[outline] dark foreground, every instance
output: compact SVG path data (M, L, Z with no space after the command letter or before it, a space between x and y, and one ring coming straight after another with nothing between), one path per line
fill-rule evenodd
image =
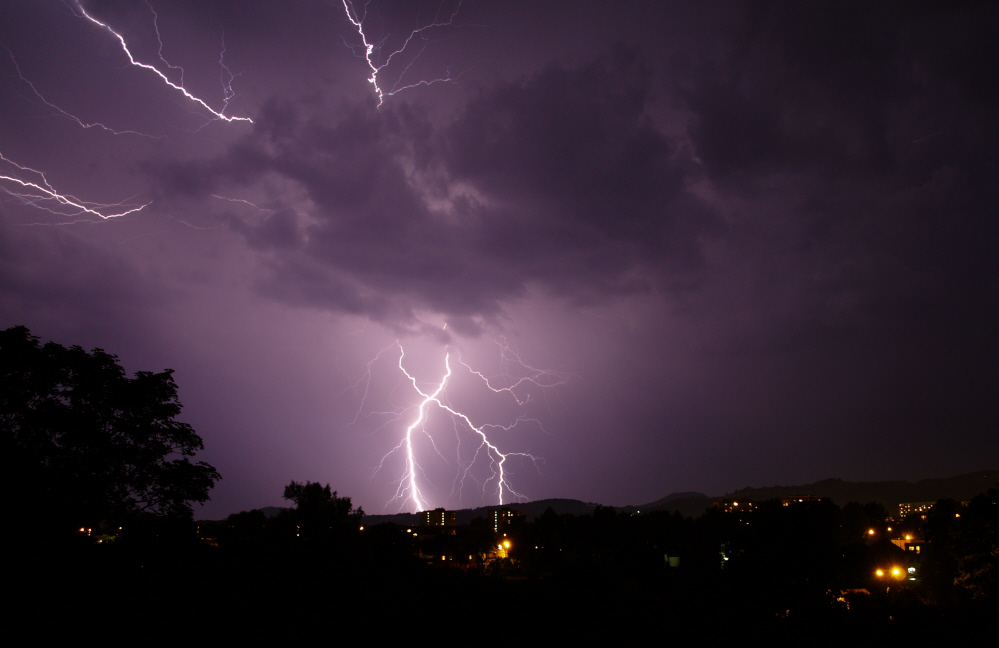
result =
M494 542L481 526L448 537L422 528L420 537L392 525L300 537L243 521L192 534L188 526L95 545L91 538L22 547L10 570L16 599L10 618L37 639L70 638L122 641L194 640L211 644L246 640L315 645L348 642L410 642L423 637L490 645L572 640L692 644L759 637L771 644L863 645L903 641L921 645L937 639L952 641L990 631L997 616L996 577L997 490L978 498L976 511L942 502L918 530L928 538L917 560L888 542L886 528L852 529L848 511L823 502L794 511L762 506L748 518L712 511L696 520L669 514L631 516L600 508L593 516L546 516L506 529L514 546L505 559L454 560L476 542ZM877 577L874 573L882 562L918 569L918 579ZM856 540L856 530L879 539Z

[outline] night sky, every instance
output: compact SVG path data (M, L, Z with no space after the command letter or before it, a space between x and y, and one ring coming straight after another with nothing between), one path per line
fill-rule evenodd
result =
M281 503L282 488L293 479L326 482L370 513L477 506L499 502L498 457L463 420L432 402L410 436L416 475L407 478L407 428L418 420L423 394L433 395L450 364L452 373L438 401L465 416L505 454L503 500L567 497L613 505L645 503L677 490L717 494L743 487L802 483L830 477L858 480L939 478L997 465L999 82L999 7L986 2L499 2L369 2L360 33L341 2L5 0L0 13L0 328L23 324L43 340L115 352L128 372L174 368L184 415L205 441L204 458L224 475L199 518Z

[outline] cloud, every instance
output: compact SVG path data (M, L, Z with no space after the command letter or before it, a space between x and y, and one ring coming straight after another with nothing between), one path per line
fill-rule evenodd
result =
M695 69L684 98L691 113L690 144L703 164L711 195L726 213L727 228L714 269L724 285L699 295L702 315L728 323L715 341L718 357L808 357L810 373L849 360L865 367L861 380L877 378L888 402L894 398L900 412L908 406L899 387L919 376L942 404L955 393L976 394L991 381L996 346L987 332L997 321L987 310L997 297L995 247L997 228L991 214L996 198L994 151L999 131L993 124L997 97L992 82L967 68L957 73L955 61L996 60L999 48L975 25L994 22L995 10L972 4L958 9L942 6L900 12L899 5L800 3L756 6L754 17L731 31L722 54Z
M0 301L4 306L5 321L10 323L37 322L51 330L72 330L102 325L112 320L125 328L145 320L147 309L166 298L165 291L152 282L138 269L120 256L92 244L70 232L56 227L22 227L8 224L5 218L0 218Z
M262 220L234 222L233 228L264 255L258 289L273 297L294 304L368 316L391 325L412 325L417 311L434 311L451 319L457 332L475 335L482 320L501 316L504 302L523 298L532 288L582 304L650 290L673 274L693 271L700 263L699 237L716 225L710 213L685 187L694 165L672 140L657 129L645 111L651 78L638 51L620 48L580 68L550 66L534 76L478 93L450 122L435 126L421 109L399 101L375 111L369 100L327 110L275 100L266 105L251 135L232 146L224 156L208 160L178 161L147 166L165 195L206 196L218 190L253 186L265 177L277 177L299 189L298 195L282 197L278 210Z

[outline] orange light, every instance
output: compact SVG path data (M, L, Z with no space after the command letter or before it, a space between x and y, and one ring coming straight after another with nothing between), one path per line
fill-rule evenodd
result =
M883 576L884 574L883 570L879 569L876 570L876 575L879 577Z

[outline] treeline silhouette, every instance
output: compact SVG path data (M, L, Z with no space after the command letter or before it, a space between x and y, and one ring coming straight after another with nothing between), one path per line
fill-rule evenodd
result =
M218 521L193 521L190 503L204 500L219 475L208 463L190 461L202 442L190 427L174 420L180 409L170 371L126 376L112 354L40 343L20 326L0 332L0 415L8 475L14 477L7 535L8 616L35 641L73 638L142 643L170 641L307 643L471 640L486 644L553 641L702 644L761 637L769 643L849 644L953 639L990 628L999 611L999 490L992 489L963 504L949 499L903 520L892 520L882 505L851 502L841 508L827 500L722 503L695 517L660 511L639 513L598 506L587 515L558 514L550 508L532 520L509 514L456 527L365 525L363 511L325 484L291 481L282 493L291 506L270 518L262 510L244 511Z
M201 634L312 641L323 637L331 617L353 624L366 637L394 628L404 638L427 627L462 633L485 633L484 643L503 643L504 630L489 638L493 626L540 638L594 638L639 641L651 631L663 632L683 643L765 636L773 643L807 641L820 645L954 636L989 627L997 610L996 546L999 529L999 489L980 495L965 506L947 499L926 513L893 523L879 504L837 506L825 500L785 506L778 500L759 503L751 512L732 513L713 507L696 519L673 513L628 514L599 506L592 515L546 514L496 530L483 517L462 528L404 527L390 523L367 527L349 499L315 483L291 484L285 492L307 489L318 495L270 518L259 510L243 512L155 541L92 544L76 554L78 563L62 577L67 581L112 583L93 604L74 611L88 619L131 618L151 622L167 611ZM900 532L919 540L920 553L902 550L889 540ZM504 558L487 558L504 541L510 543ZM900 568L902 577L875 573Z
M162 631L225 637L267 637L284 642L322 639L332 617L368 635L391 627L405 637L425 626L488 634L493 625L540 637L604 637L636 642L651 629L690 642L758 635L827 645L864 638L925 640L988 627L997 611L996 547L999 530L999 489L980 495L965 506L950 500L938 502L927 514L892 523L879 504L837 506L825 500L784 507L778 500L759 503L752 512L732 513L714 507L696 519L673 513L628 514L599 506L592 515L546 514L495 531L486 518L458 528L404 527L389 523L364 528L362 513L326 485L291 483L285 495L300 493L296 506L270 518L259 510L240 512L218 522L164 522L160 533L126 534L99 543L87 537L48 556L42 579L26 589L42 607L32 613L64 619L72 627L161 624L165 618L178 620ZM919 556L891 544L889 537L902 532L920 540ZM504 558L487 558L504 541L510 543ZM875 575L894 566L903 569L903 578Z

